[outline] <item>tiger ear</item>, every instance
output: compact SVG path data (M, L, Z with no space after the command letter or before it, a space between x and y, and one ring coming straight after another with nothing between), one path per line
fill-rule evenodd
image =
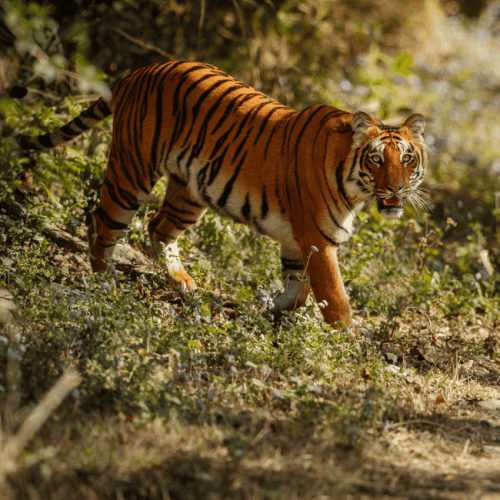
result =
M404 122L403 127L406 127L412 134L415 140L420 143L424 144L423 131L424 133L426 123L424 117L420 114L413 114Z
M351 126L354 133L353 140L353 147L360 147L367 138L372 126L376 126L377 122L370 117L367 113L361 111L357 111L354 115L351 121Z
M351 121L351 126L355 135L359 134L366 135L373 125L377 125L377 122L370 117L367 113L361 111L357 111L354 115Z

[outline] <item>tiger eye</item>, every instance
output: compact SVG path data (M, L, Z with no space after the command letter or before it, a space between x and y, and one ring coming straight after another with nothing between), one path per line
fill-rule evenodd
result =
M409 162L411 160L412 156L408 154L405 154L403 157L403 161L405 162Z
M375 155L371 157L371 160L376 163L379 163L381 161L381 157L379 155Z

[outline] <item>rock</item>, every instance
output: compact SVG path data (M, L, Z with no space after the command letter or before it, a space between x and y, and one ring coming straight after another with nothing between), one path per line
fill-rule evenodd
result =
M483 451L487 452L485 453L496 454L500 454L500 446L483 445Z
M151 264L151 261L143 254L129 245L128 244L118 243L115 248L113 255L113 259L117 262L118 265L122 264L129 265L146 265Z
M394 374L398 374L400 373L400 369L398 366L394 365L389 365L383 368L387 372Z
M480 401L476 404L485 410L494 411L500 411L500 400L486 400L484 401Z
M387 352L386 351L385 356L387 360L388 361L394 364L394 365L397 364L398 358L396 354L389 352Z

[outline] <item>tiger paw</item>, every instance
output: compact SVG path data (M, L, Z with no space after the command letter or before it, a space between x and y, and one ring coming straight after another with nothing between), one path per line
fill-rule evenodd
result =
M184 271L184 269L181 269L167 276L170 284L175 291L179 293L191 292L195 290L197 287L193 278Z
M302 306L305 302L311 289L309 283L305 281L290 280L287 284L285 290L274 299L274 306L271 311L275 315L279 317L283 311L288 310L286 311L294 310Z

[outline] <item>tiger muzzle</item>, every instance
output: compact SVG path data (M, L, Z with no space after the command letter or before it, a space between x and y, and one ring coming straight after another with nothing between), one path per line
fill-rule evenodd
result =
M403 200L397 197L398 196L394 196L388 199L379 199L377 203L377 207L380 214L386 218L393 219L400 219L404 212L404 205Z

